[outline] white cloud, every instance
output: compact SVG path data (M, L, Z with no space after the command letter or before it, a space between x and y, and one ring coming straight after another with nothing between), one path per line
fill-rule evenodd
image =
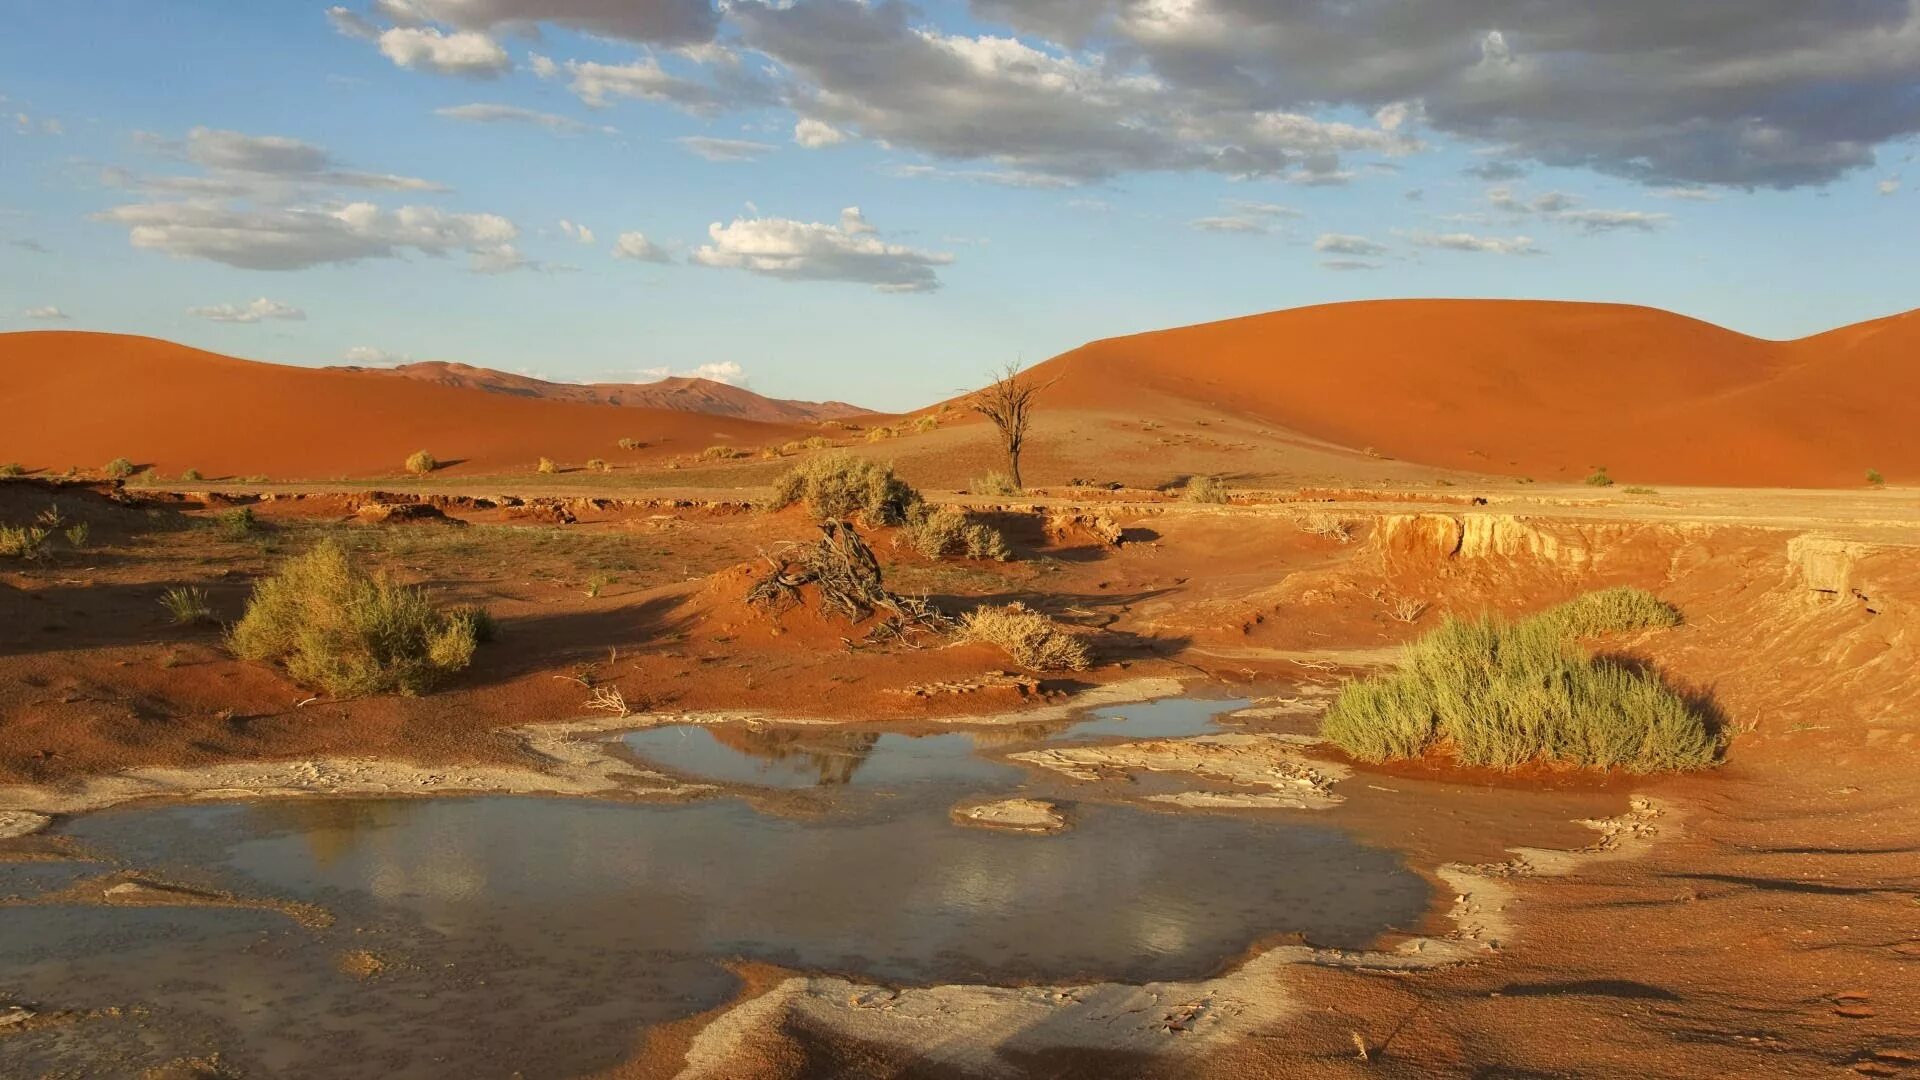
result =
M1544 254L1528 236L1490 237L1461 232L1439 234L1425 231L1413 231L1405 234L1409 242L1421 247L1468 252L1506 255L1535 255Z
M529 66L538 77L548 80L569 76L568 88L584 103L597 109L609 106L615 98L668 103L697 114L710 115L726 105L759 100L765 96L750 78L734 78L725 86L699 82L670 73L653 57L647 56L625 64L609 64L591 61L570 60L560 63L540 54L529 55ZM726 73L729 69L710 69Z
M1362 236L1349 234L1323 233L1315 241L1313 246L1315 251L1326 254L1354 256L1376 256L1386 253L1389 249L1386 245ZM1342 269L1349 269L1353 267L1338 267Z
M1279 218L1299 218L1302 212L1294 208L1278 204L1243 200L1225 200L1225 204L1233 213L1199 218L1189 222L1189 227L1201 231L1250 234L1266 234L1272 232Z
M1672 219L1668 213L1634 210L1578 209L1579 198L1563 192L1546 192L1526 201L1516 197L1509 188L1498 187L1487 190L1487 200L1497 211L1520 216L1534 216L1550 221L1577 226L1591 233L1621 230L1654 231Z
M347 348L343 358L347 363L374 366L393 366L406 363L412 359L409 355L389 352L372 346L358 345Z
M148 203L114 207L95 216L127 227L133 247L165 252L176 257L205 259L247 269L290 270L325 264L396 256L409 249L431 256L468 252L474 269L492 272L526 265L512 245L518 228L506 218L485 213L450 213L432 207L404 206L390 211L362 202L333 207L282 207L246 209L191 203Z
M433 27L396 26L381 32L377 39L379 51L399 67L476 78L493 78L511 69L511 61L504 49L487 34L471 31L457 31L450 34Z
M241 305L227 304L187 308L186 314L218 322L239 323L254 323L266 320L304 321L306 313L298 307L264 297L260 297Z
M1380 269L1380 264L1358 259L1342 259L1321 260L1320 266L1325 269L1338 272L1370 271Z
M748 382L744 368L736 361L707 362L690 370L674 371L666 366L644 369L639 374L654 380L670 378L697 378L734 386L742 386Z
M714 162L753 162L778 148L772 145L754 141L702 136L686 136L675 140L698 157Z
M564 116L510 105L489 103L472 103L458 106L444 107L434 110L435 115L464 122L498 124L523 124L541 127L554 132L573 133L588 130L590 125Z
M1879 195L1886 196L1896 194L1901 188L1902 182L1900 177L1896 175L1879 180L1876 185L1876 190Z
M42 306L30 307L23 310L22 314L24 318L43 321L63 321L70 318L59 306Z
M1716 201L1721 197L1718 192L1710 188L1696 187L1671 187L1656 189L1650 193L1656 197L1686 201L1696 201L1707 202Z
M25 112L15 112L11 117L18 135L32 135L37 134L55 136L64 135L64 126L59 120L52 118L42 118L37 121Z
M250 135L235 131L196 127L182 141L147 135L139 140L163 155L200 166L206 174L198 177L162 176L138 176L119 169L108 169L104 179L115 185L161 192L212 198L246 197L277 199L288 197L307 187L344 187L403 192L447 192L446 184L414 177L344 169L326 149L285 136Z
M1266 234L1271 230L1267 221L1247 216L1215 216L1195 219L1189 222L1189 227L1200 231L1232 233Z
M599 36L651 44L675 45L708 41L717 27L718 18L710 0L375 0L374 12L398 23L416 25L431 21L468 30L522 30L543 22Z
M613 257L641 262L666 263L671 261L671 256L661 245L654 243L638 230L619 233L612 248Z
M567 219L561 219L558 223L562 233L582 244L591 245L595 243L595 236L591 229L584 225L577 224Z
M840 144L849 140L851 136L846 132L820 120L803 117L796 122L793 135L794 142L807 149L817 149Z
M733 268L783 280L845 281L872 285L881 292L932 292L940 286L935 268L953 263L951 254L923 251L882 241L857 208L846 208L837 225L773 218L737 218L730 224L713 223L709 228L711 243L692 251L692 261L707 266Z

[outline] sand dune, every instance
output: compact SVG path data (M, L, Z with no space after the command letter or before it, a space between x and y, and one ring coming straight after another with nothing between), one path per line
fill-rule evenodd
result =
M1786 343L1756 339L1673 313L1632 306L1529 301L1411 300L1324 305L1094 342L1037 366L1037 375L1058 380L1046 397L1051 406L1152 415L1174 401L1198 404L1342 445L1428 465L1554 480L1580 479L1602 464L1621 482L1804 486L1855 485L1873 467L1890 479L1920 479L1920 311L1893 316Z
M119 455L172 476L191 466L207 476L264 475L279 480L394 474L408 454L424 448L466 475L527 470L541 455L576 464L595 457L620 462L693 454L718 443L753 448L817 434L819 429L666 410L530 399L363 372L293 367L233 359L150 338L78 332L31 332L0 335L0 457L36 468L96 467ZM646 448L629 453L616 447L621 438L641 440Z
M668 377L646 383L558 383L491 369L443 361L425 361L384 368L345 366L334 369L387 375L528 398L674 410L779 423L807 423L869 414L871 410L838 401L818 402L769 398L740 387L699 377Z
M1400 462L1569 483L1604 465L1619 483L1821 487L1861 485L1869 468L1898 483L1920 479L1920 310L1782 343L1753 338L1669 312L1630 306L1529 301L1417 300L1323 305L1095 342L1038 365L1037 376L1050 380L1036 454L1055 482L1088 468L1179 468L1178 456L1202 452L1166 436L1213 415L1274 434L1276 450L1238 454L1225 434L1187 469L1239 469L1285 478L1290 453L1325 473L1343 460ZM657 460L725 443L752 449L817 433L819 428L593 399L611 388L568 387L449 364L401 378L387 372L289 367L232 359L155 340L84 332L0 334L0 457L40 468L92 467L120 455L170 474L192 465L206 474L261 474L283 479L389 475L411 451L424 448L468 474L526 469L541 455L568 462ZM991 439L967 426L933 439L892 440L874 451L906 462L930 457L929 478L992 465ZM711 399L735 387L659 385L661 391ZM1145 444L1135 420L1169 419ZM621 437L647 443L637 454L617 450ZM554 400L557 391L580 391L578 400Z

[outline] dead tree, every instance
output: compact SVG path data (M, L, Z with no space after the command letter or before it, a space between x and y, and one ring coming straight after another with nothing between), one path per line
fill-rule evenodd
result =
M1035 382L1016 362L1009 362L988 386L976 392L968 402L969 408L991 420L999 431L1007 458L1010 477L1015 487L1023 487L1020 459L1028 431L1034 399L1046 385Z

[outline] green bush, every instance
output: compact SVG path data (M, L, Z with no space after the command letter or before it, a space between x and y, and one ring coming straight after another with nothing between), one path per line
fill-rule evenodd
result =
M400 585L358 567L343 548L329 539L300 556L285 560L275 574L257 585L243 616L229 634L229 646L241 658L281 664L296 682L323 690L335 697L387 692L411 695L427 691L447 674L466 668L484 634L491 634L491 621L470 607L439 613L421 589Z
M1884 478L1878 470L1873 468L1866 469L1865 477L1866 481L1869 485L1879 487L1885 484Z
M1595 471L1584 480L1587 485L1599 487L1613 486L1614 481L1608 473L1607 466L1595 466Z
M1676 624L1679 615L1672 607L1639 590L1613 589L1591 594L1514 624L1491 616L1473 620L1451 619L1412 645L1399 671L1347 683L1321 721L1321 735L1357 759L1373 762L1421 756L1439 747L1464 764L1508 769L1540 760L1642 772L1711 766L1719 753L1719 740L1699 711L1650 671L1587 654L1575 639L1595 634Z
M919 495L887 466L840 451L807 459L776 480L771 505L775 510L804 501L812 514L823 519L846 519L857 513L870 526L905 524L909 512L919 501Z
M432 453L420 449L408 457L405 462L405 467L408 472L418 475L427 475L439 469L439 463Z
M179 625L213 621L213 613L203 590L196 587L179 586L167 589L162 595L159 603L169 611L172 622Z
M132 475L135 470L133 463L125 457L117 457L104 466L103 470L108 477L118 479L123 479Z
M0 557L11 557L31 561L40 558L45 552L49 530L41 527L22 527L0 526Z
M258 523L252 508L243 506L223 512L216 519L218 526L226 539L237 541L246 540L258 530Z
M908 514L907 534L913 545L921 554L934 558L963 555L969 558L1003 561L1012 559L1012 552L1003 535L991 526L975 520L963 510L955 507L932 508L919 503Z
M1183 491L1183 498L1189 502L1209 504L1223 504L1228 502L1227 487L1217 478L1209 476L1194 476L1187 482Z
M77 550L86 547L90 538L90 523L83 521L78 521L67 527L64 531L64 535L70 547Z

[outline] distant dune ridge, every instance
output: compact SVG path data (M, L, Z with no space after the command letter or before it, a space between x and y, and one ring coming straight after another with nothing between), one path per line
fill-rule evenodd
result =
M803 423L865 415L872 411L840 401L814 402L768 398L743 388L705 378L673 376L646 383L557 383L526 376L452 362L426 361L383 368L347 366L334 369L392 375L452 386L532 398L675 410L761 421Z
M1920 310L1783 343L1752 338L1691 318L1638 306L1533 301L1405 300L1316 306L1094 342L1038 365L1036 376L1053 381L1041 402L1055 427L1086 413L1086 431L1114 419L1211 413L1382 457L1437 467L1565 482L1603 465L1623 483L1688 483L1754 486L1851 486L1875 468L1890 482L1920 481ZM818 412L852 406L776 401L706 380L568 386L453 364L413 365L397 371L299 368L232 359L152 339L91 333L38 331L0 335L0 459L40 468L95 466L120 455L170 474L192 465L207 475L256 474L282 479L395 474L407 454L424 448L467 475L523 469L537 459L642 461L695 453L715 443L757 448L819 433ZM614 449L621 437L647 444L634 453Z

